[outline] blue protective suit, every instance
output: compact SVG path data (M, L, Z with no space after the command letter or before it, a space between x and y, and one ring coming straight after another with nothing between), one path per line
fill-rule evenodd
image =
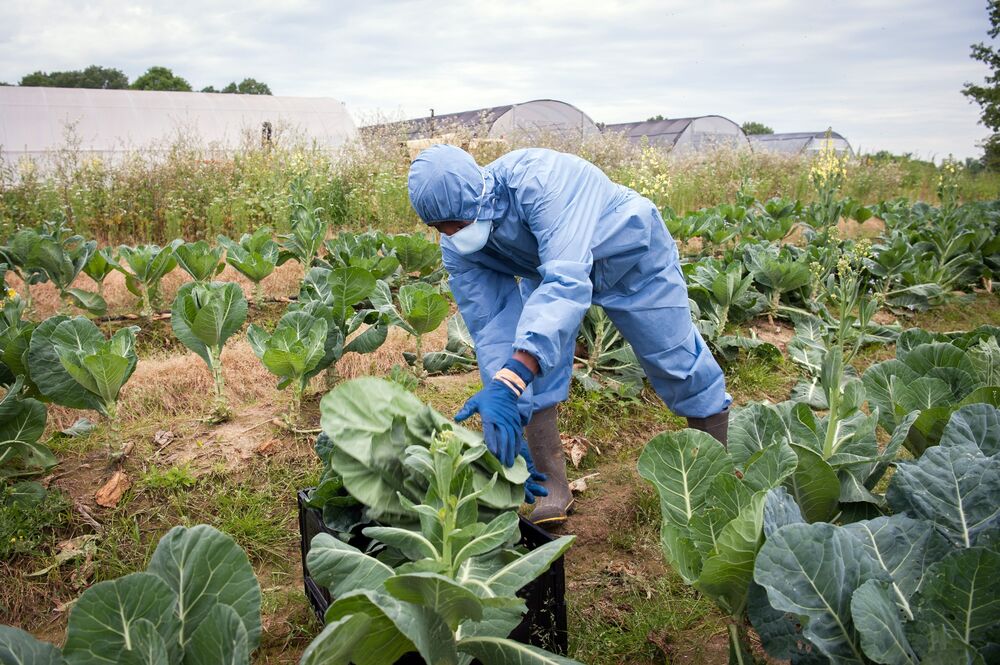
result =
M474 340L484 386L517 348L532 354L540 365L539 375L520 399L523 418L568 398L575 343L582 318L592 303L601 306L634 349L656 393L678 415L698 418L712 416L730 405L723 374L691 320L686 286L680 269L677 248L654 204L629 188L613 183L601 170L579 157L546 149L516 150L481 168L468 153L454 146L436 145L420 153L410 169L409 188L412 206L424 222L491 219L494 227L484 249L466 256L458 253L446 235L441 240L444 264L450 275L449 284Z

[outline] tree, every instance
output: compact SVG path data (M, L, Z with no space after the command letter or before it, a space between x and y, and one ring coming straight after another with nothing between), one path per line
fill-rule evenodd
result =
M774 130L770 127L761 123L753 121L747 121L743 123L742 128L745 133L749 135L753 135L774 134Z
M217 93L220 92L213 87L215 86L210 85L201 89L200 92L205 93Z
M232 94L244 94L273 95L268 85L251 78L245 78L239 84L231 82L218 92ZM207 92L217 92L214 89L210 90L203 90Z
M192 91L190 84L186 80L181 77L176 75L168 68L160 66L154 66L149 69L132 83L131 88L138 90L171 91L184 91L188 92Z
M965 83L962 93L981 106L981 123L994 133L982 144L985 150L984 162L988 169L1000 170L1000 50L993 46L981 42L971 46L971 57L986 64L990 71L983 84ZM990 25L987 35L994 41L1000 34L1000 0L989 0L987 7Z
M83 70L56 71L49 73L38 71L23 77L18 85L25 86L105 89L126 89L129 84L128 77L119 69L92 65Z
M657 114L656 116L652 116L648 118L647 117L647 122L657 121L661 121L665 119L663 115L661 114Z
M239 94L273 95L268 85L252 78L246 78L238 85Z

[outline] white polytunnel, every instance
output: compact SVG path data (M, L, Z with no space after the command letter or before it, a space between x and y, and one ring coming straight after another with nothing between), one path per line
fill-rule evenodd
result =
M749 148L749 142L746 135L740 126L727 118L715 115L697 117L654 120L606 125L603 131L623 133L631 142L638 143L644 140L648 141L649 145L668 149L674 152L697 152L720 148Z
M291 135L320 149L335 149L356 135L355 124L341 102L335 99L211 93L6 86L0 88L0 146L4 161L15 163L24 156L40 158L66 147L68 132L77 140L79 151L107 159L134 150L157 150L182 135L199 146L221 151L235 151L250 141L269 141L279 133Z
M453 133L459 130L470 132L474 138L501 140L525 135L554 134L569 137L599 135L601 130L588 115L573 105L558 100L542 99L521 103L411 119L398 123L390 123L390 126L404 126L410 140L428 139Z
M785 133L750 135L751 146L756 150L788 154L818 154L826 145L830 145L836 153L841 154L853 155L853 149L847 140L837 132L829 131L822 131L818 132L807 132Z

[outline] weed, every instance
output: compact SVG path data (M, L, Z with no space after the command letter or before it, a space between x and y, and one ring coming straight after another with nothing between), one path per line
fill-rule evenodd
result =
M916 327L935 332L948 332L958 330L971 330L982 325L998 325L1000 321L1000 293L984 294L960 297L945 305L917 315L904 327Z
M309 466L304 472L276 463L251 465L245 477L212 475L198 483L199 493L187 495L186 509L194 521L209 523L234 537L255 564L272 563L284 571L298 563L289 559L289 551L297 541L295 521L295 488L307 486L307 480L313 479L315 471Z
M705 636L710 633L715 622L711 621L714 610L711 602L685 588L681 580L672 573L653 580L647 580L635 570L622 564L608 567L597 579L588 581L589 588L574 599L570 606L569 631L571 638L570 653L575 659L593 665L627 663L639 665L664 662L660 648L650 639L653 634L664 635L664 641L670 641L679 633L702 623Z
M571 387L569 399L561 404L559 412L560 431L582 435L605 452L605 446L610 451L620 451L631 450L657 431L681 426L684 421L670 412L655 395L644 393L641 398L631 401L623 401L609 393L586 391L575 385Z
M71 525L72 505L68 497L61 492L53 490L47 492L43 498L37 502L6 501L0 492L0 560L9 560L23 556L37 556L47 554Z
M460 375L430 377L421 385L414 390L417 397L444 414L454 414L471 397L482 387L480 380L479 372ZM405 377L414 378L411 372L404 368L400 367L400 373Z
M119 505L109 514L102 517L102 528L98 545L98 552L94 559L94 582L112 579L143 569L160 537L172 526L178 523L189 525L190 521L184 521L182 516L175 515L172 509L167 512L168 507L153 503L146 505L141 501L136 501L131 491L126 493Z
M197 481L189 464L185 463L162 470L153 464L140 479L140 485L146 489L176 492L194 487Z
M743 404L752 401L770 400L776 402L786 399L797 378L795 371L784 359L772 360L749 355L725 367L727 389L736 403Z

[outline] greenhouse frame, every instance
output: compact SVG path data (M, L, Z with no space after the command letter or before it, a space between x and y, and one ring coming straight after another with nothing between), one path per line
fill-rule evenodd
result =
M852 157L854 152L849 142L839 133L828 130L827 131L766 134L753 135L749 136L753 149L771 152L789 154L804 154L811 155L818 154L829 142L837 154L845 154Z
M0 87L0 145L3 161L13 164L26 157L39 161L70 145L91 156L112 160L129 152L138 150L156 152L168 150L170 144L182 138L201 148L225 153L290 137L320 149L336 149L357 134L355 124L340 101L330 98L312 98L210 93L34 87Z
M622 133L634 144L647 140L649 145L668 149L673 152L699 152L722 147L741 149L750 147L747 136L740 126L728 118L716 115L612 124L605 126L604 131Z
M409 140L429 139L454 134L458 132L469 132L474 139L506 140L518 135L554 134L571 137L600 135L600 130L596 123L584 112L571 104L557 100L540 99L526 102L412 119L383 126L405 128Z

